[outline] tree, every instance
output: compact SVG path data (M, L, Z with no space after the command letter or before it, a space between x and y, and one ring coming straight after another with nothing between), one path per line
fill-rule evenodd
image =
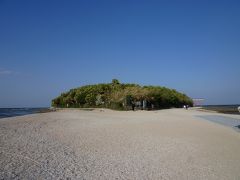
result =
M91 106L95 106L96 104L96 96L92 93L88 94L87 95L85 98L85 102L86 100L87 105Z
M120 84L119 80L115 79L112 79L112 84L115 85L119 85Z

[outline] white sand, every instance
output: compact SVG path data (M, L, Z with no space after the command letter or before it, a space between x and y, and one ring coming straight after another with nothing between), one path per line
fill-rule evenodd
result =
M173 109L169 110L126 112L122 112L107 110L102 111L98 110L91 111L73 110L65 110L57 112L30 115L19 117L0 119L0 179L65 179L69 178L74 179L205 179L240 179L240 133L228 127L202 120L194 116L198 115L213 114L208 112L201 112L194 110ZM223 115L231 117L234 115ZM233 116L238 119L240 116Z

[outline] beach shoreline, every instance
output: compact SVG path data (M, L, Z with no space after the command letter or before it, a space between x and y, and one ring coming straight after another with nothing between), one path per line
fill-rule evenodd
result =
M206 106L198 107L198 110L210 112L214 112L226 114L233 114L240 115L240 111L239 113L238 108L240 105L210 105Z
M207 112L203 112L190 108L189 110L179 109L172 109L153 111L115 111L107 109L95 109L91 110L71 109L59 109L55 112L33 114L29 115L1 119L0 124L0 179L33 179L37 177L41 179L113 179L117 178L122 179L240 179L239 165L240 133L235 131L231 128L207 121L203 121L197 116L216 115L235 118L240 120L240 116Z

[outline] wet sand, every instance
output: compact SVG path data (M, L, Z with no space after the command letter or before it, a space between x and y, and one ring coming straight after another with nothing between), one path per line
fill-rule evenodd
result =
M41 114L36 114L12 118L0 119L0 179L240 179L240 133L231 128L207 121L201 119L199 116L214 115L217 113L203 112L192 110L175 109L156 111L120 112L116 111L98 109L93 111L73 110L65 110ZM240 116L217 114L221 116L240 119Z

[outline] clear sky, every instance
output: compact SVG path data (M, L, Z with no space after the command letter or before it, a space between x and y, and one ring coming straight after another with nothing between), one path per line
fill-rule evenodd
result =
M29 107L50 106L51 99L63 92L75 87L88 84L111 82L111 79L116 78L123 82L138 83L142 85L161 85L181 91L194 98L206 98L205 104L233 104L240 103L240 1L202 0L158 0L154 1L148 0L144 1L138 0L86 0L82 1L42 0L0 0L0 107Z

